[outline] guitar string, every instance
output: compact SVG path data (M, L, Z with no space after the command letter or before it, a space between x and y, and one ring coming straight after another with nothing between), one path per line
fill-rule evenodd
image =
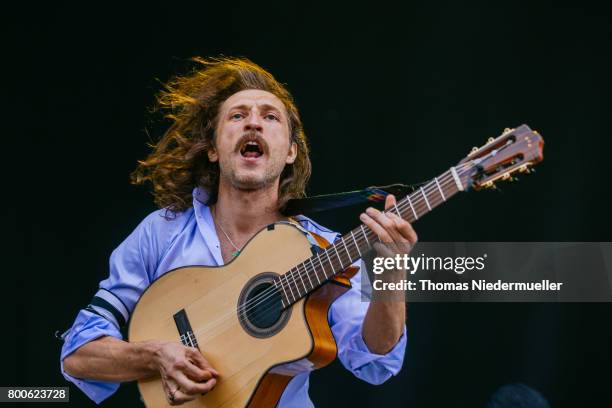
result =
M301 263L304 272L300 272L299 269L300 264L293 268L291 268L289 272L284 275L291 278L293 280L289 283L289 279L286 279L289 285L293 284L300 298L302 297L301 293L301 289L299 289L299 282L302 281L302 286L306 287L305 286L303 277L307 274L315 271L316 274L316 268L307 267L305 263L315 257L319 257L323 254L321 253L318 254ZM277 287L271 287L260 294L255 298L251 299L242 306L243 309L247 308L252 305L252 306L256 306L261 303L256 301L258 301L264 294L268 294L272 292L281 293ZM427 204L424 199L419 196L418 200L411 201L417 213L419 213L427 207L428 208ZM453 175L448 175L443 178L441 184L446 188L450 184L452 185L454 181ZM427 193L427 195L437 189L437 185L434 180L427 184L433 184ZM405 209L406 211L409 207L404 202L396 207L400 208L400 215ZM436 206L445 200L444 198L440 197L443 200L437 199L433 206ZM358 239L362 244L365 239L360 234ZM342 260L339 254L337 254L337 258L342 265ZM394 207L384 212L393 212L395 205ZM330 265L334 271L333 263L330 259ZM349 262L352 255L346 251L349 256ZM299 273L297 277L294 276L295 272ZM241 311L240 306L236 311ZM268 300L269 296L262 300ZM313 264L316 263L311 261L311 265L315 265ZM294 296L294 301L298 300ZM299 276L300 281L296 280ZM356 245L359 247L362 245L358 244ZM331 247L325 250L331 250ZM430 201L433 201L431 197L430 196ZM342 237L341 240L342 240L346 237ZM287 298L288 302L291 299ZM254 301L258 303L253 304ZM335 271L333 275L336 275ZM339 243L340 240L336 241ZM327 280L327 276L325 280ZM311 290L315 288L313 287ZM352 244L349 245L353 246Z
M319 258L324 254L320 253L315 256L310 258L293 268L291 268L289 272L283 275L287 283L286 284L281 282L281 284L286 285L292 285L291 293L294 287L301 297L300 281L307 292L308 290L305 286L305 281L313 281L306 275L317 270L311 266L306 266L306 262L310 261L311 265L315 264L317 262L312 262L312 258L319 257ZM249 304L253 302L258 300L258 298L254 298L249 300L245 306L249 307ZM342 264L342 260L339 254L336 254L335 259L338 259ZM260 295L265 295L270 292L265 291L258 295L259 298L263 297ZM269 288L269 291L277 290L275 291L279 293L279 288ZM428 194L436 190L434 189L433 186L429 190ZM330 265L334 270L333 263L334 262L330 261ZM342 253L346 253L347 251L341 249ZM398 208L403 206L403 204L399 204ZM419 207L419 213L422 208L422 206ZM331 251L331 247L328 248L327 251ZM358 239L363 240L360 235ZM445 184L444 182L449 180L443 180L443 184ZM300 271L300 267L304 272ZM327 275L324 279L327 280ZM336 242L339 243L340 239ZM304 279L305 275L307 279ZM292 301L288 298L287 300ZM315 286L311 284L310 286Z
M412 192L417 195L414 201L407 200L399 205L400 206L396 205L388 211L383 211L384 213L388 212L392 212L393 209L395 209L401 214L403 210L407 210L406 201L415 215L415 222L419 217L416 215L421 212L421 208L424 210L423 203L427 206L427 211L424 211L422 215L424 215L433 209L430 204L428 198L430 193L440 187L440 180L443 180L442 185L446 186L448 182L452 182L454 176L450 179L451 174L449 174L447 170L445 177L444 175L439 181L437 178L432 179L425 185L425 189L421 188L420 192L424 195L418 195L418 192ZM296 278L293 276L295 272L294 269L298 272L298 276L302 282L302 286L303 285L306 292L310 292L306 288L304 283L303 276L304 276L299 270L299 264L294 268L291 269L286 273L282 275L285 276L288 285L293 297L293 302L296 302L295 296L291 288L291 284L294 283L295 287L300 299L304 296L300 294L299 284ZM455 170L458 171L458 178L460 179L468 170L477 165L474 161L468 161L455 167ZM509 139L505 145L491 151L484 156L480 158L479 162L488 158L504 150L509 147L512 143ZM313 265L312 258L312 257L302 263L307 277L309 277L308 273L314 271L316 272L316 268L308 269L305 263L306 261L310 260L312 266ZM342 263L342 259L340 256L336 246L334 243L333 248L336 252L336 255L340 263L340 267L344 270L345 269ZM352 255L348 252L348 248L346 247L345 236L342 236L340 240L341 240L344 245L350 262ZM333 263L326 248L324 252L328 257L329 263L335 276L336 273L333 267ZM440 204L442 202L447 200L442 193L441 195L442 201L438 200L434 203L434 207ZM356 248L357 250L361 246L356 243ZM316 258L321 262L319 253ZM289 277L291 277L293 282L289 282ZM274 288L277 293L279 288ZM352 237L354 241L355 239L354 234ZM288 301L291 300L286 296ZM412 196L409 193L408 197ZM397 209L402 207L402 210ZM310 291L311 291L315 288L313 287ZM325 280L327 280L327 275ZM431 185L431 188L428 187ZM349 245L353 245L349 243ZM316 276L318 277L318 273ZM265 293L265 291L261 293ZM282 300L282 294L281 297Z
M243 306L237 309L238 315L242 322L246 318L245 314L243 310L248 311L264 302L275 294L271 294L271 295L253 304L254 299L252 299ZM228 316L233 315L233 312L228 312L217 319L210 324L212 325L207 325L207 329L214 328L217 326L217 322L225 320ZM446 187L454 182L454 177L452 178L448 174L443 178L440 179L444 181L440 183ZM423 205L424 201L420 200L413 200L413 207L416 203L418 209L424 209ZM463 165L457 167L462 177L465 172L463 167L467 167L468 162ZM273 290L267 290L261 293L277 291L275 293L280 293L278 288L269 288ZM264 309L260 315L273 311L271 310L266 310ZM404 204L400 206L405 210L409 208ZM434 205L434 206L438 205L441 201L438 199ZM362 243L357 245L363 244L364 238L360 238L359 241ZM293 283L294 281L297 291L297 280L294 279ZM270 309L275 306L272 305L267 307ZM245 309L250 306L252 306L247 310ZM197 331L198 335L201 331ZM329 265L332 266L332 270L334 265ZM404 212L401 209L400 212ZM319 257L322 254L318 254Z
M265 299L261 300L245 310L247 313L244 312L238 314L238 318L243 322L249 320L249 318L256 317L264 319L271 317L278 318L277 315L279 314L278 309L278 304L269 303L268 305L264 304L267 300L273 296L272 294ZM249 310L253 310L257 306L261 305L263 303L263 308L258 309L260 310L255 309L255 316L249 317L247 314ZM440 202L446 201L440 198L435 198L437 199L431 200L436 207ZM363 248L365 242L367 242L366 239L359 239L359 241L356 245ZM350 253L356 251L351 249L352 251L347 251L347 255L354 256ZM300 292L300 299L304 296ZM419 213L422 208L422 205L419 209ZM405 206L404 209L408 209ZM335 243L339 245L339 242ZM295 283L296 285L299 283Z
M424 215L442 202L446 201L445 197L441 195L442 200L433 198L434 203L432 207L427 198L424 198L429 196L429 192L422 197L420 196L416 197L414 201L405 200L405 202L401 204L383 212L386 213L398 208L403 208L399 210L400 214L405 210L407 211L409 207L418 214L421 209L426 209L423 205L424 202L428 210L429 211L424 211L422 215ZM275 293L280 295L282 301L282 295L279 291L277 287L271 287L265 290L255 298L251 299L242 306L239 306L236 310L238 313L238 317L243 321L246 317L246 313L241 313L241 309L244 309L245 312L252 309L260 304L264 302L275 294ZM469 161L455 167L459 181L467 172L468 168L475 167L475 163L473 161ZM303 275L299 270L299 263L296 267L292 268L288 272L282 275L291 276L297 292L301 299L307 294L302 295L300 294L299 285L297 279L293 276L294 272L294 268L298 272L298 276L301 280ZM332 267L333 275L337 275L333 267L333 263L327 251L333 247L336 252L337 257L342 267L342 262L334 242L331 247L327 248L321 253L317 254L316 258L321 262L320 256L324 253L328 256L330 266ZM442 185L446 188L448 184L453 184L456 180L453 174L448 174L449 171L447 170L446 174L438 180L438 183L436 183L436 188L438 184ZM312 259L316 257L314 256L300 263L303 265L306 274L313 271L316 271L316 267L314 268L308 269L305 264L306 261L310 259L312 265L314 266ZM436 181L436 177L427 183L426 188L427 190L430 183L431 185L431 190L435 190L434 184ZM229 312L221 316L215 321L213 323L220 320L225 320L228 316L233 314L233 312ZM265 293L270 294L269 296L260 301L256 301L257 298L261 298ZM506 148L510 143L508 143L496 151L498 152ZM494 150L482 158L484 159L494 154ZM362 239L360 236L359 240L362 244L364 239L367 241L367 237ZM269 305L268 309L274 308L274 305ZM349 257L349 262L351 255L347 250L347 254ZM292 285L291 284L287 278L286 278L288 285ZM294 298L294 303L296 302L295 295L292 294ZM415 217L415 222L418 218L420 217ZM339 239L344 240L344 236ZM356 244L359 248L361 244ZM266 313L266 309L264 309L263 313ZM312 287L311 291L316 288ZM330 278L326 278L325 282ZM209 324L207 328L211 328ZM443 179L442 183L439 182ZM287 298L288 302L289 300L288 296ZM215 327L214 323L212 327ZM254 300L256 303L253 304ZM368 241L368 246L370 246Z
M252 299L236 309L240 318L243 320L246 313L264 302L275 294L275 293L280 294L279 288L275 287L270 287ZM447 174L442 178L438 179L439 184L446 188L449 184L452 185L455 181L452 174ZM414 209L419 213L421 209L427 208L423 198L419 198L412 201ZM221 316L209 325L207 325L207 329L209 329L216 326L217 321L224 320L229 316L234 314L233 310ZM467 168L472 162L468 162L456 167L458 173L461 177L467 172ZM400 208L400 214L405 210L408 210L410 207L408 202L404 202L396 207ZM299 295L298 285L297 280L295 276L292 276L293 282L287 280L289 285L293 283ZM434 188L435 179L427 183L432 185L429 192L434 191L437 187ZM360 241L357 245L361 247L365 239L360 235L357 241ZM328 247L326 250L308 259L310 260L319 257L330 248ZM306 268L304 260L304 269L306 273L316 270L315 268ZM445 200L436 199L434 206L436 206ZM289 269L291 271L298 268L296 267ZM394 210L395 206L388 210L390 211ZM329 264L332 268L333 271L333 264ZM265 295L269 295L262 299L261 298ZM200 330L195 332L199 334ZM315 264L311 260L311 264ZM305 276L301 273L300 271L301 276ZM287 298L288 302L291 299ZM269 307L275 307L273 305ZM323 261L319 258L322 263ZM265 314L266 310L263 311Z
M305 288L305 280L303 279L306 274L316 271L316 268L306 266L305 262L317 257L321 257L323 253L320 253L301 263L304 272L299 272L299 264L284 275L286 277L287 285L293 285L300 298L303 297L299 288L299 282L302 281L302 284ZM265 290L254 298L250 300L243 305L237 308L237 312L247 312L272 296L276 293L280 294L279 288L272 286ZM427 207L423 197L417 200L412 201L413 206L418 214ZM451 186L454 182L452 175L448 175L441 179L442 180L442 184L445 188L450 184ZM400 210L400 214L410 206L403 203L397 206ZM428 184L432 184L432 185L427 194L431 193L437 189L437 185L433 184L435 180L433 180ZM360 235L358 240L361 244L356 245L360 247L365 239ZM329 266L334 270L334 265L330 258ZM435 199L437 200L434 206L446 200ZM338 253L337 258L340 262L342 261ZM332 250L329 246L325 251ZM311 261L311 266L316 263ZM390 212L396 207L389 209ZM295 275L296 271L298 273L297 278ZM297 300L294 295L294 302ZM290 289L292 294L294 290ZM267 297L262 299L263 295ZM337 275L335 271L333 275ZM287 296L287 300L290 301L290 300ZM299 276L300 281L297 280ZM326 276L325 282L328 278ZM292 280L288 281L290 277Z
M418 191L412 193L417 195L417 197L413 197L414 201L407 200L403 203L397 205L385 212L393 212L393 209L403 208L398 212L402 213L410 207L413 213L419 214L424 209L423 202L427 208L427 211L423 211L423 215L432 210L429 194L433 191L437 190L442 191L442 185L446 188L448 183L453 184L454 176L451 179L452 173L448 175L448 170L445 175L439 179L435 178L425 184L425 188L420 190L423 195L418 195ZM299 263L296 267L291 269L283 275L292 294L294 303L296 300L291 285L293 284L300 298L302 297L299 282L295 276L295 272L298 272L298 276L302 282L304 289L308 292L305 286L303 276L305 275L299 271ZM459 180L470 168L477 166L473 161L469 161L459 165L455 169L460 175ZM310 268L305 265L308 260L314 266L313 257L301 262L308 278L310 280L308 273L314 271L316 272L316 268ZM507 148L512 143L508 143L495 151L490 152L481 159L485 159ZM347 234L341 238L342 243L344 246L350 262L352 256L348 251L345 240L348 234ZM335 244L333 249L334 249L341 268L345 269L342 263L342 259L339 254L337 246ZM434 207L447 200L443 193L439 195L442 200L436 199L437 202L434 203ZM329 264L334 272L335 276L334 264L326 249L324 252L328 256ZM317 257L321 263L320 256L323 254L318 254ZM270 288L270 289L278 292L278 288ZM286 291L284 291L288 301L290 301ZM362 241L361 235L358 234L359 240ZM356 244L357 249L362 245ZM415 216L415 222L419 217ZM285 287L281 280L281 286ZM288 281L290 277L293 281ZM354 234L352 239L355 240ZM313 286L310 291L314 290ZM441 179L443 183L439 183ZM318 274L315 275L318 279ZM349 245L353 246L350 242ZM251 299L253 302L255 299ZM325 280L327 280L327 275ZM265 290L262 294L266 292Z
M427 209L435 207L446 200L445 197L440 196L440 198L429 198L429 206L427 206L427 203L424 198L420 198L418 202L417 200L412 201L413 206L418 215L422 210ZM237 309L241 318L244 319L246 312L261 304L274 295L274 293L272 293L262 300L252 305L248 304L255 300L255 298L250 300L249 302L246 302L242 309L248 308L241 312L240 308ZM451 174L444 177L445 178L438 179L438 181L443 180L439 185L446 187L450 184L452 185L454 182L454 178ZM295 285L296 290L300 296L298 300L294 298L294 302L295 302L303 297L300 292L298 280L294 278L293 282ZM428 191L427 195L438 188L434 178L427 184L432 184L430 191ZM259 313L260 316L265 315L266 312L270 311L270 312L274 311L274 305L268 305L267 310L265 309ZM409 204L407 206L403 203L397 206L401 214L404 210L408 210ZM356 244L356 248L361 247L366 239L361 236L356 240L360 242ZM301 263L304 264L303 268L306 273L315 271L316 274L316 269L306 267L305 263L307 260ZM276 291L276 293L280 294L278 288L272 287L267 290L268 293ZM394 212L395 206L383 212ZM344 239L347 234L339 239L334 245L340 242L339 241ZM349 261L352 256L348 250L344 252L346 252L349 257ZM304 276L305 273L299 272L300 276ZM464 172L461 168L461 175L462 177ZM338 260L341 261L340 257L341 256L337 255ZM311 291L316 287L312 287L310 291ZM313 257L309 258L308 260L315 258ZM330 265L333 271L333 265ZM350 244L351 248L354 245ZM295 267L290 270L296 269ZM315 264L312 261L311 264ZM426 213L421 214L425 215ZM320 256L321 254L316 255ZM332 274L336 275L337 273ZM265 293L265 291L261 293Z
M321 257L322 253L320 253L315 256L311 257L295 267L290 269L290 271L284 274L286 278L287 284L293 284L299 295L301 291L300 287L299 282L302 281L305 274L299 271L299 266L302 265L302 268L306 273L316 271L316 269L305 265L307 261L311 261L311 264L315 264L311 260L317 257ZM418 198L412 201L412 205L417 213L419 213L426 208L430 209L429 208L426 203L425 199L420 196ZM433 179L428 184L424 190L427 191L427 195L432 202L432 198L428 195L437 190L437 185ZM394 212L396 207L400 210L400 214L409 208L410 203L400 203L400 204L389 209L389 211L384 212ZM442 181L439 185L446 187L450 184L454 184L450 181L453 181L452 175L448 175L443 178L439 179L438 178L438 182ZM442 199L437 201L434 205L435 206L446 200L443 196ZM364 239L361 234L357 234L358 240L363 241ZM342 261L339 255L335 257L341 262ZM250 302L255 301L255 298L250 300ZM340 239L346 238L347 234ZM296 278L295 273L299 273ZM277 292L278 292L278 288L274 288ZM298 282L298 276L301 279ZM354 246L350 242L349 245ZM292 278L290 283L289 278ZM333 270L333 265L329 265L332 266ZM343 252L347 252L346 250Z

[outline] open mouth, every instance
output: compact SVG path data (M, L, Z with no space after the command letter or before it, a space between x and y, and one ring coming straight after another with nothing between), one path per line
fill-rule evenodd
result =
M258 158L264 154L262 146L256 141L249 141L242 145L240 152L241 155L246 158Z

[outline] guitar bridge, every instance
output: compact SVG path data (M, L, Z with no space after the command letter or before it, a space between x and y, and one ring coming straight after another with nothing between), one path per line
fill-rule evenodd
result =
M180 340L183 345L196 348L200 349L199 348L196 337L193 332L188 318L186 313L184 309L182 309L173 316L180 336Z

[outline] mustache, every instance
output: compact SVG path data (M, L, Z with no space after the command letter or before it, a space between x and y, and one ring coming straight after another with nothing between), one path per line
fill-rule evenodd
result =
M268 146L266 142L262 136L261 133L255 130L251 130L244 133L237 142L235 148L235 152L239 153L241 148L245 143L253 141L257 142L260 146L265 155L268 151Z

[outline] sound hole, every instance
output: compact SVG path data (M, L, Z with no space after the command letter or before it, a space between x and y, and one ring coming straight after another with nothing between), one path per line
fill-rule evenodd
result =
M268 283L264 283L256 286L247 296L246 309L246 315L248 320L256 327L262 329L266 329L271 327L279 320L282 309L281 296L274 288L272 284Z
M278 275L271 272L264 272L250 279L244 287L239 298L238 305L237 304L239 321L244 330L251 335L258 338L266 338L272 336L280 331L288 321L291 314L291 308L283 310L281 295L279 291L274 285L274 280Z

